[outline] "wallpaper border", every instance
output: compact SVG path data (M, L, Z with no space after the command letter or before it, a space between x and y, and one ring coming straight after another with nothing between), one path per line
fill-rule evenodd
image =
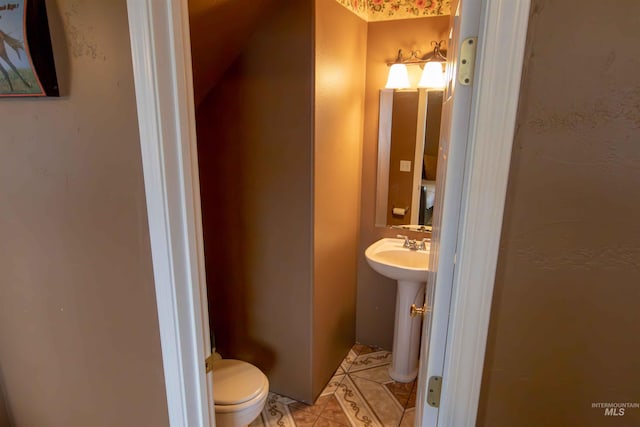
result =
M368 22L403 19L418 18L434 16L450 15L451 9L451 0L336 0L337 2Z

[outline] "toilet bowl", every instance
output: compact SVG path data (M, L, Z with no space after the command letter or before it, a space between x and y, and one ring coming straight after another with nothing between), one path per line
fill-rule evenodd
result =
M232 359L221 359L213 362L212 367L213 393L216 427L246 427L260 414L266 401L269 389L268 379L258 368L246 362Z

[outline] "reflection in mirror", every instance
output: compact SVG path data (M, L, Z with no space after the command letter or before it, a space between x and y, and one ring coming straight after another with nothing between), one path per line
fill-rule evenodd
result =
M443 91L437 90L416 89L410 90L395 90L385 89L380 91L380 102L376 213L376 226L402 226L406 225L423 226L414 228L430 231L435 195L435 182L439 145L439 138Z
M427 94L427 104L425 132L423 145L422 172L419 202L419 207L418 224L432 226L433 206L435 198L437 167L442 109L443 97L443 91L429 91Z

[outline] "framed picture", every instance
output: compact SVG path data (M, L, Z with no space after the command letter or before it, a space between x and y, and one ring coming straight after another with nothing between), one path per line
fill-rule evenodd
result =
M0 0L0 97L28 97L59 96L59 92L52 50L45 4L45 0Z

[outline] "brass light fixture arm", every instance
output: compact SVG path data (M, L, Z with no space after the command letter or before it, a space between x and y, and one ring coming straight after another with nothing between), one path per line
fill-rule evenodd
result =
M420 50L412 50L408 58L403 57L402 49L398 49L398 53L394 61L388 61L386 65L390 66L396 64L413 64L422 65L431 61L446 62L446 50L442 50L441 47L445 40L439 41L432 41L433 51L421 57L422 54Z

